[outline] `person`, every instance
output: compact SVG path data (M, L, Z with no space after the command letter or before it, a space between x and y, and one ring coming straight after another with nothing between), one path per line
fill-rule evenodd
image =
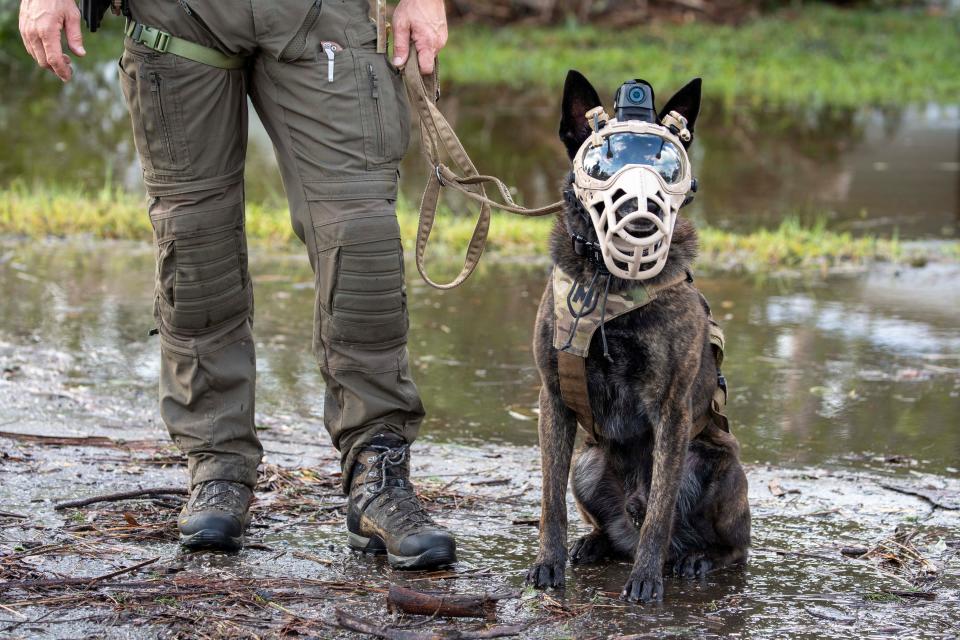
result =
M409 144L409 110L398 68L405 63L412 43L423 73L429 74L448 34L442 0L400 0L393 13L394 59L377 52L377 30L366 0L129 0L124 8L128 19L119 75L140 159L157 250L154 314L161 348L159 410L174 442L187 456L191 494L178 520L182 543L190 548L240 549L262 451L254 426L256 360L252 335L254 302L245 234L243 180L249 96L275 147L294 230L307 249L315 277L315 316L312 346L325 380L324 422L343 463L342 488L348 496L348 545L368 552L387 553L392 567L417 569L455 562L454 536L429 518L409 479L409 449L425 413L409 369L407 345L408 322L402 250L395 208L399 163ZM19 25L25 47L36 61L66 82L73 76L71 59L61 49L61 33L73 54L84 56L79 12L73 0L22 0Z

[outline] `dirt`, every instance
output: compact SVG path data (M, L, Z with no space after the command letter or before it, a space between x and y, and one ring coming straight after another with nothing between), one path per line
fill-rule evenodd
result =
M387 612L385 592L392 583L429 591L512 594L498 604L496 625L523 624L523 638L612 637L622 634L773 637L956 636L960 584L960 513L902 490L933 490L956 496L960 482L887 461L866 462L858 469L753 465L748 468L755 544L748 567L714 574L699 582L668 579L664 604L633 607L616 598L630 567L624 563L569 569L567 591L540 593L523 588L522 577L536 550L539 479L536 448L528 446L425 444L415 447L414 470L422 497L436 518L457 533L461 561L449 571L413 573L391 571L382 559L346 550L337 459L325 436L296 424L280 424L261 433L267 453L245 551L237 554L186 553L177 546L175 520L183 496L158 496L55 511L57 501L141 488L185 486L185 467L179 455L151 429L78 426L54 418L37 425L7 425L25 433L56 434L54 443L0 435L0 635L13 638L114 637L356 637L336 626L337 608L379 625L416 625L418 631L480 628L489 623L403 616ZM80 399L64 397L52 373L44 398L66 415ZM149 561L146 566L112 577L78 585L75 579L102 577ZM96 446L64 445L63 437L91 437ZM90 393L87 403L108 405L112 400ZM575 515L570 537L587 532Z

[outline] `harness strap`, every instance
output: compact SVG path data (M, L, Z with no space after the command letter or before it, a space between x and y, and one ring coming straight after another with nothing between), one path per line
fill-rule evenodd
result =
M587 358L567 350L557 348L559 384L562 402L576 415L577 422L588 437L594 441L599 439L590 402L586 366ZM724 355L724 335L720 326L713 318L705 298L700 293L701 301L708 317L708 333L717 370L717 385L713 393L708 409L695 421L690 436L691 440L696 437L711 425L729 433L729 422L724 412L727 401L727 386L725 377L720 373ZM652 285L646 285L649 295L647 303L656 298L657 293L685 282L692 283L693 277L689 271L670 280ZM627 310L625 313L641 308L645 303Z
M590 402L586 368L587 357L558 348L558 373L561 398L565 405L576 415L577 421L587 436L596 441L598 436ZM688 270L668 280L645 285L647 296L646 301L625 311L625 313L641 308L655 299L660 292L684 283L692 282L692 275ZM609 318L619 317L620 313ZM590 344L586 344L587 352Z
M246 58L242 56L230 56L215 49L197 44L170 34L157 28L144 25L128 17L124 31L126 36L130 37L133 41L160 53L168 53L209 66L225 69L239 69L246 65Z
M565 351L558 351L558 369L561 398L564 403L576 416L577 422L589 437L596 439L596 432L589 397L586 373L586 359Z
M417 55L411 55L403 70L403 77L410 102L418 114L420 122L421 149L432 170L430 174L421 200L419 223L415 249L416 266L421 276L427 284L439 289L451 289L463 283L474 271L485 247L491 216L491 206L524 216L543 216L562 211L565 206L562 200L543 207L530 209L516 204L511 195L509 187L496 177L480 174L477 170L452 127L430 97L421 75ZM441 284L434 281L427 275L424 262L425 251L435 219L442 187L449 187L480 203L480 212L459 274L449 283ZM502 198L502 202L488 198L484 186L488 183L494 184ZM441 151L449 157L460 173L456 172L441 161ZM433 96L439 95L434 89ZM436 87L436 77L432 80Z

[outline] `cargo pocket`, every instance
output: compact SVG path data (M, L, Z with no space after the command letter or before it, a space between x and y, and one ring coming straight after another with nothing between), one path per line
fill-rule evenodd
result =
M402 249L395 214L385 214L326 223L314 227L320 253L318 283L323 318L321 326L322 340L346 343L360 347L380 348L405 342L408 326ZM333 274L323 274L323 266L331 269Z
M243 230L233 227L208 234L169 241L160 246L158 269L158 310L163 326L178 337L191 337L215 330L231 322L238 323L247 318L252 307L252 290L244 268Z
M152 171L153 166L144 129L140 123L140 115L143 110L137 85L137 76L140 65L140 60L131 54L125 51L118 63L118 73L121 87L131 119L135 145L142 167L144 171Z
M145 171L150 177L181 176L188 174L191 166L189 150L186 140L176 69L176 58L171 55L141 52L137 46L128 43L120 63L121 84L131 115L136 145Z
M384 55L362 50L355 53L360 112L364 135L364 152L366 156L368 170L396 166L404 155L409 144L410 131L409 110L399 72L388 63Z

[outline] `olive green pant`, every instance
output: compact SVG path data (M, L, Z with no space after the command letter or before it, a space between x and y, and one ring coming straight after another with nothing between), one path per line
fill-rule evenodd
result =
M408 323L402 252L395 210L399 161L407 148L410 128L407 101L397 72L375 48L376 31L363 0L130 0L134 19L193 42L249 58L244 69L224 70L152 50L126 39L119 75L130 114L149 199L149 211L157 246L155 313L161 344L160 413L173 439L188 457L191 484L217 479L254 485L262 450L254 428L256 360L252 336L253 290L247 267L243 179L249 97L275 146L295 232L307 247L316 287L313 347L326 383L324 414L326 427L341 454L346 486L355 455L374 434L389 430L412 442L423 416L423 406L410 375L406 346Z

